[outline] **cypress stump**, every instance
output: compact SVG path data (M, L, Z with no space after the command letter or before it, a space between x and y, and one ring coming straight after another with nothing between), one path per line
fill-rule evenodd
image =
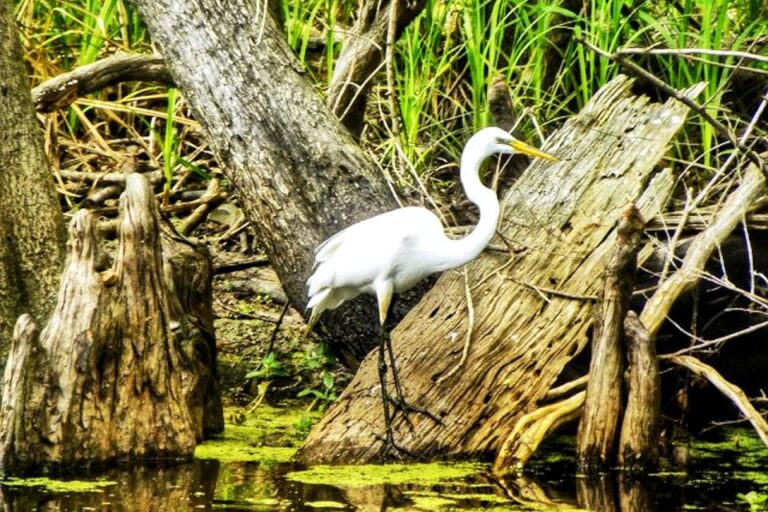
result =
M56 306L45 328L39 331L27 314L19 317L3 380L0 426L0 469L5 473L21 473L60 468L76 464L97 464L118 459L141 459L191 456L196 445L206 434L223 430L223 417L215 367L216 355L211 304L212 265L208 253L177 236L161 221L151 186L140 174L130 174L120 204L119 241L112 266L105 271L99 271L102 260L93 215L83 209L74 216L69 229L68 255Z

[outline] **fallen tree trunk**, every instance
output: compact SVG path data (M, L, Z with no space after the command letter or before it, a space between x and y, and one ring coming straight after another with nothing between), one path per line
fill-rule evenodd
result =
M652 179L654 168L686 117L686 108L673 100L658 104L631 94L631 81L619 76L599 91L586 107L549 140L546 149L562 158L561 164L534 163L503 199L504 214L499 230L515 249L513 268L504 273L510 262L493 253L486 253L473 264L470 275L480 276L473 290L475 323L470 354L461 372L438 386L436 380L455 365L461 353L466 327L463 287L458 273L447 272L391 335L407 400L442 418L442 424L411 415L416 429L411 433L400 417L395 423L398 445L421 457L472 456L497 452L515 423L544 397L568 361L584 347L592 310L592 301L574 297L597 293L599 276L615 243L615 229L622 207L634 201L645 218L651 218L662 208L673 186L670 172L663 172ZM381 457L382 444L376 437L384 427L377 388L376 353L366 359L350 385L309 436L298 457L305 462L359 462L375 460ZM694 97L702 88L694 87L684 93ZM553 295L542 288L561 292Z
M4 374L0 423L0 470L6 474L62 468L74 464L98 464L117 459L140 459L164 457L189 457L205 434L223 430L223 418L216 373L216 355L211 304L212 266L208 254L171 235L170 228L162 229L152 188L142 176L134 174L128 178L125 196L121 199L120 238L112 269L98 273L99 251L93 215L80 209L70 225L69 252L56 307L46 327L39 333L28 315L20 317Z
M177 85L183 91L205 131L227 178L231 181L246 214L276 271L293 306L302 311L306 303L306 280L312 270L315 248L326 238L353 223L397 206L384 178L302 75L304 71L293 55L283 35L260 2L220 2L212 0L136 0L136 4ZM349 367L355 368L376 342L375 301L360 300L345 305L322 318L319 327L330 347Z

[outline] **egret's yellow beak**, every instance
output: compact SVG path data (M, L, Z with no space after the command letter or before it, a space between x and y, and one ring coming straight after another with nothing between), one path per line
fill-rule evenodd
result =
M535 157L541 158L552 161L560 161L557 157L547 153L539 150L523 142L515 139L509 143L512 148L518 153L520 153Z

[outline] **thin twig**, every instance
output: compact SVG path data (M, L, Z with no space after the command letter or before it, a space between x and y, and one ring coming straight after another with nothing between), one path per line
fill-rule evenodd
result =
M610 60L617 62L637 75L650 82L665 93L681 102L693 110L709 123L720 135L728 139L734 147L738 148L742 152L765 174L765 168L762 160L758 154L737 140L733 132L707 112L705 108L690 98L641 67L628 59L625 55L618 53L609 53L583 39L576 39L582 44L594 52Z
M439 385L443 382L457 373L463 366L467 360L475 321L474 308L469 283L469 279L467 267L463 268L465 296L467 307L467 332L461 358L459 362L447 373L443 375L436 380L436 384Z
M264 353L264 356L261 361L260 361L256 370L260 370L263 365L264 360L273 350L275 341L278 333L283 322L285 316L290 306L288 301L286 301L271 333L270 336L267 348Z
M721 57L732 57L740 59L751 60L762 62L768 62L768 56L764 56L757 54L742 51L726 50L718 50L703 48L680 48L676 49L658 48L624 48L616 51L614 55L705 55Z
M252 268L259 268L269 266L270 263L267 257L263 256L257 256L251 258L230 262L215 264L213 268L213 275L219 275L239 271Z
M725 342L759 330L768 327L768 321L752 325L746 328L715 339L707 340L701 338L693 333L688 332L670 318L666 319L689 337L699 343L669 354L664 354L663 358L687 354L693 352L700 351L713 346L719 345Z
M540 286L527 282L512 276L507 276L507 279L521 285L529 288L535 291L541 295L545 294L568 299L587 301L597 301L597 295L588 295L571 293ZM545 300L549 301L545 297Z

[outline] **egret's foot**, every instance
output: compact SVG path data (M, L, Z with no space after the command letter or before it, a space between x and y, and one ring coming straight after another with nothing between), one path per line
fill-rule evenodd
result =
M391 428L387 428L385 434L383 435L374 434L375 439L383 443L384 446L381 455L382 460L386 460L390 454L395 457L402 462L406 459L414 459L416 458L413 453L398 445L394 440L393 432Z
M388 394L386 396L388 400L393 406L393 418L394 416L394 412L399 411L401 412L411 431L414 431L414 427L409 415L411 413L420 414L427 417L439 425L444 425L441 419L429 411L427 409L415 406L407 402L403 396L393 397Z

